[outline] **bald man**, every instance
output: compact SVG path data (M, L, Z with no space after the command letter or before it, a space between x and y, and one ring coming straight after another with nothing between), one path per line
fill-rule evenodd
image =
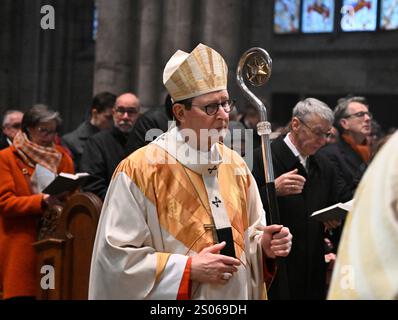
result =
M103 200L104 198L113 173L118 164L123 158L125 154L128 135L132 130L135 122L139 116L140 108L140 102L137 96L131 93L124 93L118 97L112 110L114 125L111 129L102 131L89 138L85 145L80 164L80 171L90 173L90 177L87 183L83 188L84 191L92 192L97 195Z

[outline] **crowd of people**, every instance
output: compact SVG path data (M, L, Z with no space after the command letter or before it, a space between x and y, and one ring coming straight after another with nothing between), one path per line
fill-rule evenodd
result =
M34 298L38 281L35 274L35 254L32 244L36 239L40 218L48 207L65 201L69 194L47 195L38 188L39 169L43 167L55 174L62 172L86 172L90 175L81 190L96 194L103 202L91 263L89 299L285 299L281 274L276 267L276 257L285 257L288 294L289 299L327 299L328 281L333 265L326 257L331 252L336 256L339 273L344 264L353 264L363 280L371 273L368 286L360 284L346 291L341 288L339 275L334 275L330 292L330 298L383 298L374 271L380 265L368 263L370 268L361 269L361 265L367 264L359 255L349 256L366 242L372 248L397 237L397 180L394 149L397 145L396 134L386 142L365 98L360 96L349 96L340 99L334 109L318 99L310 97L296 102L288 125L273 131L271 149L275 180L276 201L280 212L280 223L271 225L267 221L269 207L261 146L256 130L260 115L254 106L237 108L227 89L227 66L222 56L210 47L200 44L190 53L176 51L164 68L163 82L168 92L165 103L142 114L139 97L129 91L117 96L107 91L96 94L89 109L89 118L71 132L59 137L61 119L58 113L43 105L33 105L28 111L8 110L3 117L0 145L0 288L3 298ZM355 198L354 208L347 221L330 220L322 223L309 218L313 211ZM367 215L379 220L370 209L371 204L382 209L392 222L373 230L387 235L376 240L363 239L364 234L358 228ZM375 187L386 188L388 183L395 192L387 195L394 205L390 207ZM386 297L397 297L398 287L394 281ZM381 178L383 169L392 171L387 180ZM244 162L250 152L253 163ZM255 135L247 135L247 129L253 130ZM382 267L392 273L393 267Z

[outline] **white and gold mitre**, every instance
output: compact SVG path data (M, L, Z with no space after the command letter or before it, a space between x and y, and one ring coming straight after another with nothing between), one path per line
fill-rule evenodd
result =
M175 53L166 64L163 75L163 82L174 102L179 101L216 91L227 89L227 77L228 69L224 60L220 54L211 48L200 43L190 54L180 50Z

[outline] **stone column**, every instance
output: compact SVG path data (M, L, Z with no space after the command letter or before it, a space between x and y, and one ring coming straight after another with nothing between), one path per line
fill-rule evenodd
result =
M192 38L193 11L192 3L196 0L169 0L164 3L163 14L164 17L162 29L162 36L161 61L160 66L161 78L162 80L164 67L167 62L174 53L178 50L189 52L193 49ZM166 96L167 92L162 82L159 90L163 99Z
M203 29L203 42L218 51L225 59L229 68L228 79L228 85L231 96L235 97L237 93L235 70L240 56L242 52L241 43L241 38L245 31L245 26L241 26L243 5L241 1L229 0L220 0L216 1L210 0L204 0L203 3L204 4L202 21Z
M272 1L268 2L261 0L251 0L250 3L251 5L248 9L248 13L249 19L248 24L250 28L247 38L248 46L252 47L257 46L262 47L268 51L270 51L272 43L273 29L273 16L274 10Z
M138 88L137 92L141 102L145 109L149 107L155 106L160 103L160 94L159 89L162 81L160 66L161 48L163 14L162 10L164 1L152 0L141 0L141 15L139 48L138 71L137 78L138 76Z
M273 121L273 107L272 98L273 84L278 82L277 70L276 72L274 71L278 69L278 59L275 60L275 55L273 51L273 21L274 9L272 0L268 2L261 0L251 0L252 5L249 9L250 23L250 30L248 40L248 48L253 47L262 47L269 53L274 62L273 64L274 68L269 82L265 85L258 88L252 88L253 92L259 97L267 107L267 111L271 121Z
M40 83L40 78L39 74L40 68L39 64L41 52L40 43L40 32L41 34L40 21L41 17L40 12L40 1L24 1L23 10L20 14L16 14L17 24L13 26L16 33L14 41L14 52L17 58L12 58L17 64L15 69L17 82L13 84L17 87L17 92L12 93L17 95L17 98L18 107L23 106L31 106L38 98L38 83ZM22 19L17 17L22 13ZM14 9L22 10L18 7Z
M97 5L99 23L96 44L96 51L94 75L94 94L103 91L109 91L118 94L132 90L131 85L132 51L134 45L135 50L137 45L131 37L131 4L130 0L98 0Z
M227 62L230 68L234 67L234 68L241 51L240 44L241 32L244 27L241 23L242 5L241 1L229 0L221 0L217 1L209 0L204 0L204 15L202 24L203 26L203 39L205 43L221 53Z
M173 54L178 49L185 51L190 51L192 44L191 45L192 38L191 40L193 18L192 5L194 0L169 0L165 2L163 14L164 18L163 27L163 36L162 41L163 43L162 50L165 54L166 62L169 57L169 54Z

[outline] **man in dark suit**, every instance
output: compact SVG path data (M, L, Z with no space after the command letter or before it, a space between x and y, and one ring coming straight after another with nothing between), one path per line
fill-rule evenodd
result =
M82 123L73 131L64 135L62 138L62 143L72 152L75 170L78 170L85 143L86 143L87 139L101 130L107 129L112 127L112 109L116 101L116 97L114 94L107 92L102 92L94 96L90 110L90 118Z
M166 112L171 104L170 96L167 95L164 106L161 106L152 108L140 116L135 123L133 130L130 133L127 141L126 148L126 156L130 155L133 152L149 143L162 134L168 130L169 121L173 121L173 116ZM154 130L150 133L149 130Z
M80 164L80 171L89 173L90 177L88 178L87 182L83 187L83 191L92 192L104 200L112 175L120 161L124 158L127 138L139 116L140 104L138 97L131 93L126 93L119 96L112 111L113 115L114 126L110 129L99 132L88 139L85 145Z
M0 134L0 150L4 149L8 147L9 147L9 142L8 144L7 138L1 131Z
M368 165L371 155L371 149L366 138L371 134L371 125L372 115L369 111L369 106L364 97L351 97L340 99L334 111L335 121L335 125L339 131L341 136L338 142L334 144L330 144L321 149L320 153L327 157L335 168L340 174L347 187L353 195L358 184Z
M333 114L331 110L325 103L313 98L308 98L297 103L293 111L290 132L285 136L281 136L272 142L271 146L274 171L276 179L275 183L281 223L289 228L294 238L291 253L286 259L289 293L290 299L324 299L326 295L326 264L324 258L324 251L325 225L309 218L312 212L330 205L342 200L341 192L338 177L333 168L326 159L316 153L325 143L331 129L333 121ZM256 179L262 197L263 203L267 206L263 165L261 153L261 149L255 149L253 174ZM277 274L269 293L269 299L280 299L279 292L279 279ZM326 224L331 228L339 226L337 221L331 221Z

